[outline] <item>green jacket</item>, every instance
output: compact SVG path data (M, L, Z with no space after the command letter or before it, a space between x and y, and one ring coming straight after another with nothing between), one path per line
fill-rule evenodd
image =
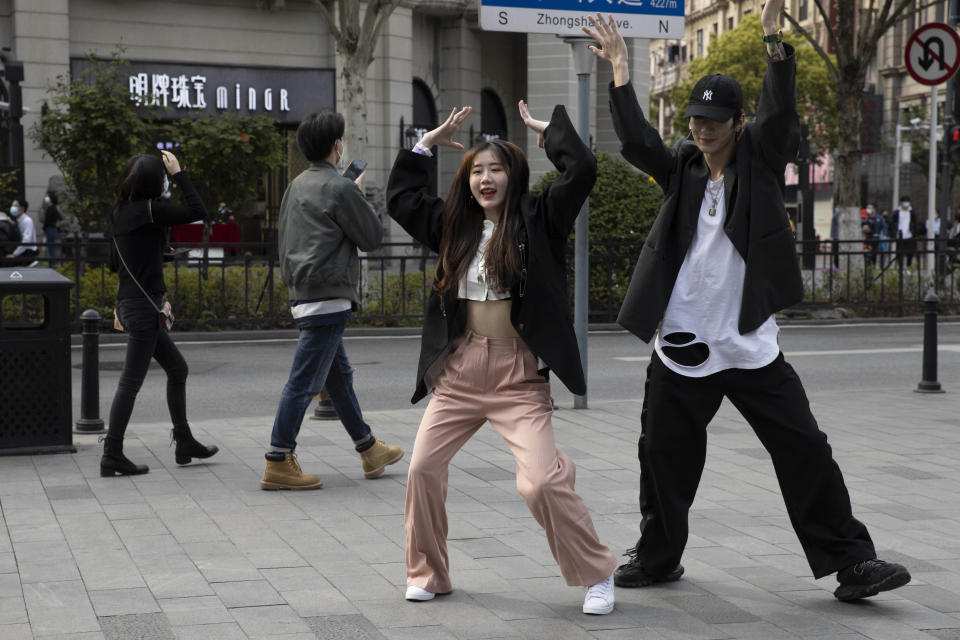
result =
M280 275L289 292L290 300L309 301L339 298L350 299L355 309L359 303L360 264L358 250L371 251L381 247L383 230L376 213L354 182L340 175L332 165L326 162L318 162L297 176L288 187L281 202L278 227L279 241Z

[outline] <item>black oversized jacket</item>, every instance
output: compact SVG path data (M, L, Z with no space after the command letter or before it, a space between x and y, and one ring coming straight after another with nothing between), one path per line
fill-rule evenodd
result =
M206 219L207 212L201 198L186 173L181 170L171 178L180 188L185 204L179 205L164 199L125 201L120 203L111 216L111 233L116 244L111 243L111 269L118 272L118 285L117 300L143 297L142 289L152 295L161 294L166 291L163 268L163 254L167 244L167 234L169 227Z
M799 141L799 124L796 109L794 49L786 44L787 58L780 61L768 61L755 122L748 124L736 145L735 156L724 172L726 216L723 229L746 264L738 326L741 335L757 329L772 313L802 301L803 289L793 238L782 197L784 166L795 159ZM709 172L703 154L694 143L684 140L671 149L665 146L656 130L645 119L631 84L615 87L610 83L610 104L615 130L622 144L621 153L631 163L652 176L665 192L664 201L642 249L618 317L618 323L648 343L661 321L682 263L693 238Z
M596 179L596 160L578 136L563 106L557 105L544 135L544 144L547 156L562 174L539 195L523 194L520 209L526 231L521 251L526 260L526 278L521 296L521 282L511 288L511 323L532 352L575 394L585 394L586 387L576 339L570 318L565 261L565 245L581 206L588 196ZM441 244L443 200L427 193L430 158L401 149L390 174L387 197L389 214L415 239L438 254ZM442 300L435 290L429 298L425 315L416 388L411 402L417 402L429 392L425 378L428 371L448 353L451 341L464 331L466 305L460 304L453 293Z

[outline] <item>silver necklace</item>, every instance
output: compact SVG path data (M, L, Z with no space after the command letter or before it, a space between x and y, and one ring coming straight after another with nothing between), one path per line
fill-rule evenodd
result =
M712 188L711 183L708 178L707 190L712 202L708 212L708 216L715 216L718 202L723 193L724 183L723 177L719 182L719 186L716 191Z

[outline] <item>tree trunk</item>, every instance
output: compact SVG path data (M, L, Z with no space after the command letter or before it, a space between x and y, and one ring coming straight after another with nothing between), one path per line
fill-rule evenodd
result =
M367 64L358 60L356 55L342 55L343 65L340 75L344 115L346 127L344 139L344 158L347 163L353 159L361 159L369 161L366 157L367 140L366 136L367 124L366 96L365 91Z
M838 85L838 121L840 136L835 157L835 204L839 209L839 217L838 232L840 240L850 241L861 239L860 200L861 166L860 137L863 77L861 72L847 73L850 77L845 78ZM855 273L862 268L862 256L850 256L849 266ZM860 245L848 242L841 247L841 251L856 251ZM841 257L841 268L845 268L848 263L846 257Z

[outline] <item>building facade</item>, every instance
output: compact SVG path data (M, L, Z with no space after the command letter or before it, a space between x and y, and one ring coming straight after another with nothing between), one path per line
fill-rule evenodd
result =
M0 45L9 47L8 57L23 61L23 127L28 130L37 120L56 77L76 72L90 53L104 58L121 46L132 65L128 82L134 101L152 95L168 101L163 118L170 119L227 110L268 114L291 133L302 114L323 107L343 108L339 90L340 63L332 35L311 0L286 0L272 9L263 9L253 0L0 0ZM554 35L490 32L479 29L476 2L464 0L405 1L394 10L380 36L367 77L367 186L382 190L399 147L412 145L423 130L436 126L455 106L471 105L475 108L460 134L464 145L491 135L511 140L527 150L533 181L552 167L518 118L517 102L527 100L535 117L547 119L555 104L564 103L576 123L577 85L570 46ZM610 69L594 64L590 120L594 149L616 154L619 146L612 129L606 95ZM25 140L24 177L27 200L38 203L58 169L29 139ZM649 41L631 40L633 81L644 105L648 94ZM442 149L437 160L437 191L445 193L462 154ZM289 170L273 191L279 191L305 165L291 149ZM392 241L406 240L402 230L390 226ZM267 209L279 203L275 193L268 196Z

